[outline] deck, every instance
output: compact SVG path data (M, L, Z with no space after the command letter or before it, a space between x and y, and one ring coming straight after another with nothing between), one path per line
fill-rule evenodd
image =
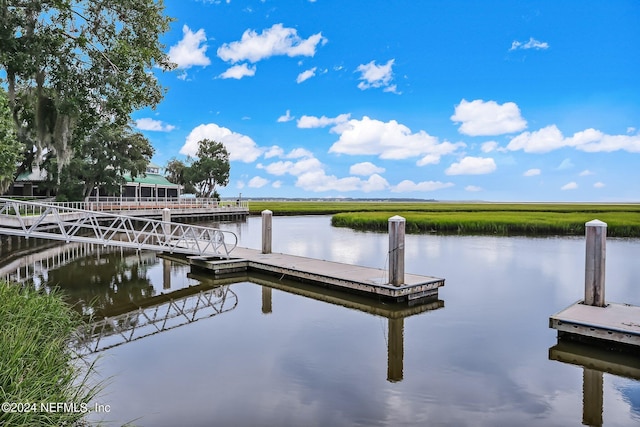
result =
M284 278L292 279L325 287L398 302L437 297L439 287L444 286L444 279L434 277L411 274L405 274L405 283L399 286L389 285L388 270L360 266L305 257L278 253L263 254L258 250L240 247L235 247L232 259L224 259L201 257L190 257L190 263L193 268L207 271L216 275L232 274L244 271L264 273Z
M559 335L565 333L636 347L640 346L640 307L627 304L609 303L604 307L586 305L579 301L549 318L549 327L558 330Z

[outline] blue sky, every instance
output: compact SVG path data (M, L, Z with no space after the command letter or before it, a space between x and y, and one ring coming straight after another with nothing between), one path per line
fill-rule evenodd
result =
M176 19L162 41L178 69L167 73L155 71L168 92L157 109L135 112L136 126L151 140L156 150L154 162L164 166L173 156L182 160L195 153L198 139L207 138L225 143L231 158L230 184L220 190L222 197L352 197L506 201L640 201L640 1L458 1L220 0L165 0L167 14Z

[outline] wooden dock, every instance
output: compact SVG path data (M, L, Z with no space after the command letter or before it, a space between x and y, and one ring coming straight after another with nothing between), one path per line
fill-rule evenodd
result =
M549 319L549 327L557 330L559 339L563 338L595 344L626 351L640 353L640 308L629 304L607 303L605 299L606 224L598 219L585 223L586 246L585 279L585 295L584 299L553 315Z
M609 303L604 307L593 306L584 304L583 301L579 301L549 318L549 327L558 330L560 335L565 334L573 334L598 340L638 347L640 346L640 307L624 304Z
M233 251L233 257L229 259L198 257L190 257L190 265L197 270L204 270L219 276L227 274L232 274L245 271L262 273L330 288L395 302L410 301L427 298L437 298L439 287L444 286L444 279L427 276L404 274L404 283L398 286L389 284L387 270L352 265L348 264L278 253L269 253L265 254L258 250L240 247L236 247Z

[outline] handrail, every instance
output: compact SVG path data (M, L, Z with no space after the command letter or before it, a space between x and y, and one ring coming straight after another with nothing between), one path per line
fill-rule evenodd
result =
M55 205L49 203L29 202L0 198L0 234L4 234L48 239L91 243L132 248L200 255L230 257L230 252L237 246L238 240L236 234L226 230L117 214L104 211L93 211Z

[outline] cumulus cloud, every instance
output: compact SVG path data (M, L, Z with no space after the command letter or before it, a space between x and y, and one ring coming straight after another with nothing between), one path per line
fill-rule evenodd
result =
M171 61L177 64L178 68L183 69L187 69L193 66L206 66L210 64L210 60L206 55L207 45L203 44L207 38L203 28L194 33L190 29L187 25L183 25L183 38L175 45L170 47L168 55Z
M593 187L596 188L601 188L605 187L605 184L601 182L597 182L593 184Z
M478 192L484 190L480 187L472 185L469 185L465 187L465 191L470 192Z
M386 180L376 173L372 174L366 179L352 176L339 178L334 175L328 175L325 170L324 165L307 150L303 149L295 149L283 157L294 160L282 160L265 165L259 164L256 168L264 170L269 174L279 176L290 175L296 177L295 186L308 191L318 192L331 191L361 191L365 192L380 191L388 189L389 185Z
M445 170L445 174L450 175L473 175L488 174L494 172L497 167L493 158L474 157L468 156L458 162L454 163L448 168Z
M587 176L595 174L591 171L587 169L588 170L584 170L578 174L580 175L578 176Z
M391 191L396 193L413 192L427 192L434 191L454 186L454 184L450 182L430 181L424 181L416 183L410 180L403 180L398 184L392 187L391 186Z
M136 120L136 127L141 130L152 131L168 132L176 128L175 126L163 123L164 122L156 120L149 118L142 118Z
M274 181L271 186L276 189L277 189L281 188L282 184L282 181L278 180L276 181Z
M303 115L297 122L297 128L316 128L339 125L348 121L350 117L350 114L342 114L334 118L330 118L325 116L319 117Z
M405 159L413 157L422 157L418 165L436 163L442 155L451 154L465 144L461 143L439 142L437 138L428 134L424 130L414 133L406 126L401 124L394 120L384 122L364 116L361 120L352 119L347 122L333 128L332 132L340 135L338 140L329 149L330 153L354 155L375 155L382 159Z
M397 93L397 86L390 83L393 79L393 73L392 68L395 60L391 59L385 65L377 65L374 60L366 64L362 64L357 67L357 71L361 72L360 80L362 80L358 85L359 89L363 90L371 88L384 88L385 91Z
M297 76L296 81L298 84L303 82L309 79L310 78L315 76L315 74L317 67L312 67L314 68L304 71Z
M540 175L542 170L535 168L527 170L523 174L523 176L527 177Z
M229 157L230 161L239 161L247 163L253 162L261 155L264 150L258 147L256 143L248 136L234 132L227 128L219 126L213 123L200 125L194 128L187 137L184 145L180 150L180 154L195 156L198 148L198 141L205 139L214 140L222 143L229 153Z
M526 128L527 123L521 116L519 107L514 102L508 102L500 105L493 101L474 100L470 102L464 99L455 108L455 112L450 119L456 123L461 123L459 130L460 133L471 136L481 136L498 135L518 132Z
M513 41L509 51L520 50L527 50L531 49L540 50L545 50L549 48L549 44L546 42L542 42L537 40L532 37L526 42Z
M351 166L349 172L352 175L371 176L369 175L384 173L386 168L379 167L370 162L361 162L363 163L358 163Z
M277 122L288 122L294 120L294 117L290 115L290 110L286 110L286 114L279 117L278 116Z
M256 70L256 66L251 67L246 64L241 64L235 65L229 68L224 72L219 75L219 78L226 79L232 78L238 80L244 77L250 77L255 75Z
M287 28L280 24L275 24L270 28L263 30L259 35L256 31L249 29L244 32L239 41L235 41L223 44L217 51L217 56L226 62L237 63L243 61L248 61L254 63L273 56L278 56L285 55L290 57L301 56L314 57L318 44L324 44L328 40L322 36L322 33L315 34L306 39L301 38L297 33L296 28Z
M578 184L575 182L570 182L561 187L561 190L573 190L578 188Z
M525 132L513 138L506 147L510 151L522 150L529 153L544 153L566 147L572 147L579 150L587 152L609 152L622 150L629 152L640 152L640 135L608 135L595 129L591 128L576 133L570 137L565 137L556 125L550 125L535 132Z
M246 185L250 188L260 188L264 186L270 182L266 179L259 176L254 176Z

